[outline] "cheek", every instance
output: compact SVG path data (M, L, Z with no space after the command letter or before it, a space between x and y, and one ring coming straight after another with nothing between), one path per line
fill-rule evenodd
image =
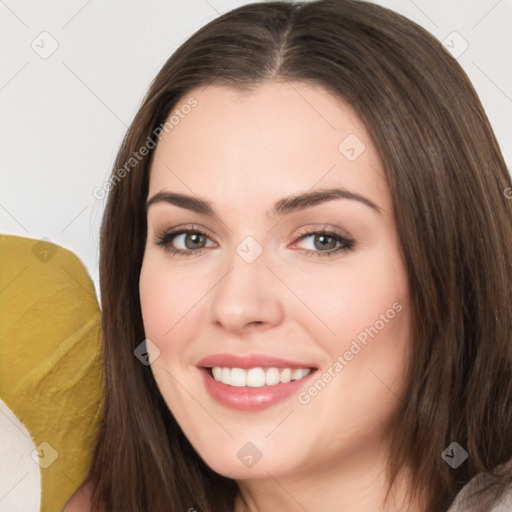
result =
M387 273L382 273L368 271L359 275L354 275L345 281L344 293L341 299L341 308L338 308L337 317L334 308L331 312L333 318L337 318L336 332L343 333L343 337L358 338L364 341L365 335L371 332L375 333L375 329L381 332L400 322L407 295L407 288L402 279L388 269Z
M159 339L163 338L171 326L170 322L172 319L170 313L175 305L173 302L173 295L164 285L164 280L157 278L158 272L145 261L142 267L139 284L139 289L142 315L146 337L158 342Z
M196 302L199 291L183 279L180 279L180 272L171 272L159 259L149 255L143 262L139 282L139 289L141 308L146 338L151 339L164 353L169 345L171 339L181 339L175 335L187 321L192 305Z
M145 325L148 329L160 336L166 333L176 324L187 316L195 304L200 307L200 300L208 289L208 282L200 276L196 270L184 269L169 266L165 256L150 250L144 258L139 279L139 289L141 306Z
M309 313L303 316L303 320L314 338L322 344L329 354L334 355L350 348L351 341L358 338L363 342L370 339L378 330L378 339L399 337L403 341L407 336L408 317L406 313L408 297L408 284L405 270L398 255L392 251L380 251L354 259L347 265L334 268L332 272L317 273L313 276L302 276L296 283L296 288L304 298L309 308L315 315Z
M320 311L323 322L335 333L330 332L314 317L307 320L307 328L325 354L323 367L316 380L298 396L299 402L307 407L307 417L331 425L333 430L346 432L345 442L353 446L365 441L371 436L379 436L382 427L392 415L405 388L407 363L410 357L409 333L410 325L410 312L406 272L399 258L381 253L350 267L345 271L334 272L331 279L317 283L314 292L310 292L311 308Z
M197 307L192 306L198 302L197 296L200 291L195 287L190 286L190 281L185 274L175 270L171 271L160 256L150 252L145 256L142 266L139 281L139 292L144 329L146 338L151 340L157 349L149 345L148 352L154 351L152 359L151 370L164 399L171 411L179 413L185 407L188 396L183 396L177 383L184 381L182 360L186 354L186 346L195 335L194 327L198 323L193 321Z
M405 270L398 256L391 253L388 257L384 255L345 278L343 292L340 297L341 308L331 308L330 313L336 334L328 348L333 360L340 355L344 358L343 378L337 384L341 386L340 393L350 392L346 399L348 403L352 403L355 411L363 409L369 413L373 409L375 415L380 409L383 419L389 413L388 407L396 407L397 397L401 394L405 382L407 363L410 356L410 310L408 294L408 283Z

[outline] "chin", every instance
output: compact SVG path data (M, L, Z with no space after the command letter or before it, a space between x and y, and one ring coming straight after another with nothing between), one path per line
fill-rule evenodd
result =
M210 450L196 450L207 466L217 473L223 476L234 479L259 479L268 478L269 474L275 476L293 471L294 461L288 456L275 450L271 443L267 441L266 446L263 441L257 446L249 441L243 440L238 436L236 440L231 440L223 445L218 445L214 451ZM283 465L283 460L287 461Z

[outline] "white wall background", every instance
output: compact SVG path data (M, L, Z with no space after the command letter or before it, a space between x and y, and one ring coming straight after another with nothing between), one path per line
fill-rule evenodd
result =
M107 179L124 132L131 121L150 82L173 51L186 39L207 22L234 8L252 2L240 0L154 0L150 3L139 0L45 0L0 0L1 67L0 82L0 232L40 239L44 237L75 252L85 264L95 284L99 296L98 263L98 236L104 201L95 199L92 192ZM453 46L459 61L468 74L480 96L510 168L512 160L512 0L376 0L381 4L401 13L423 26L439 39Z

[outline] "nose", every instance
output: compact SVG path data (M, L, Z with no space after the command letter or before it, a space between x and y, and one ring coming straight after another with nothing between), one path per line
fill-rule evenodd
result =
M283 304L281 300L282 292L279 281L267 266L268 262L264 251L255 261L248 263L234 251L222 276L213 290L210 312L212 323L236 334L242 334L257 329L263 329L280 324L283 319Z

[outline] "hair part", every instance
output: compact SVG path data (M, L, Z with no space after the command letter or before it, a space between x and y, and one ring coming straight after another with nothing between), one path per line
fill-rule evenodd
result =
M391 10L366 2L351 0L321 0L306 3L274 2L253 3L231 11L205 25L179 47L156 76L120 147L113 171L122 167L194 88L217 84L249 93L266 82L302 82L321 87L348 103L363 121L381 158L394 205L394 215L410 289L411 311L411 357L405 396L389 426L388 496L402 468L410 467L412 477L411 500L423 498L426 512L446 511L461 487L482 471L494 475L488 487L497 498L512 481L511 473L495 474L494 468L512 458L512 359L510 337L512 322L512 204L502 193L512 183L491 126L475 91L461 67L425 29ZM153 150L146 157L110 190L101 228L100 251L100 277L104 341L105 401L95 450L87 481L93 485L93 502L103 504L108 511L186 510L192 506L199 510L224 512L233 508L238 483L211 470L190 445L159 392L149 367L140 364L132 352L145 339L138 287L147 234L146 203ZM456 469L450 468L440 455L454 440L467 450L470 457Z

